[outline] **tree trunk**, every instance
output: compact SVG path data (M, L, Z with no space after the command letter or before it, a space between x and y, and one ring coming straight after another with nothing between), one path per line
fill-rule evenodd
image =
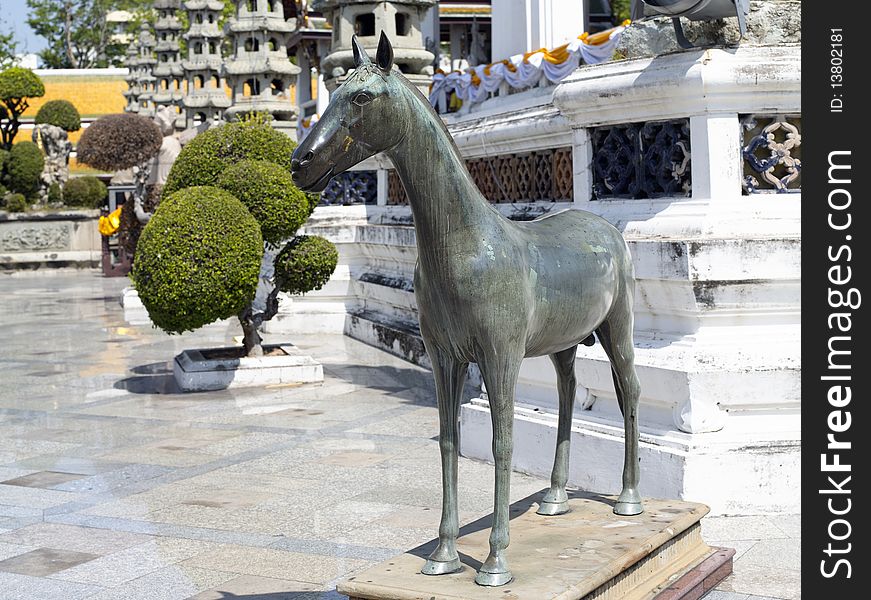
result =
M64 4L65 18L64 26L65 28L65 47L68 60L71 68L79 68L79 62L73 51L72 44L72 6L71 2L67 2Z
M250 313L250 309L246 309L239 317L240 322L243 330L243 345L245 352L245 356L258 357L263 356L262 339L259 334L256 321Z

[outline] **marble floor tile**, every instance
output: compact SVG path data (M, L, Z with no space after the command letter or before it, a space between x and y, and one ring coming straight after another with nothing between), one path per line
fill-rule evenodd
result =
M77 473L68 473L53 471L41 471L21 476L0 482L0 484L7 485L37 488L50 488L86 477L86 475Z
M14 530L0 535L0 542L31 546L52 548L98 555L104 555L149 541L153 538L147 535L54 523L47 523L43 522Z
M49 548L39 548L34 550L0 561L0 571L10 573L40 577L51 575L56 573L96 559L97 555L93 554Z

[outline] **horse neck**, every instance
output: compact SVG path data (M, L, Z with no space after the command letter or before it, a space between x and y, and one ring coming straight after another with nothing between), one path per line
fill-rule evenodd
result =
M482 228L499 227L500 215L482 195L473 181L455 144L443 122L419 93L408 84L409 104L412 122L404 139L386 154L390 157L405 188L413 214L418 243L421 252L451 245L453 236L468 236L469 228Z

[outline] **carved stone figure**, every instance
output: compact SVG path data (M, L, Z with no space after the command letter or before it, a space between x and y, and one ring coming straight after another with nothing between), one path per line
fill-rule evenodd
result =
M599 339L611 362L617 398L624 417L625 435L623 489L612 510L619 515L636 515L643 511L638 488L638 408L640 389L634 366L633 313L634 274L628 248L619 231L602 218L581 210L565 210L526 222L512 222L502 216L477 189L447 129L422 94L394 68L392 47L383 32L373 64L357 40L353 39L355 71L331 97L329 107L292 157L294 183L306 191L322 191L332 176L381 151L392 159L408 195L414 219L419 256L414 279L422 336L433 366L440 420L443 502L438 544L421 571L432 576L454 572L461 567L456 545L459 528L457 506L458 412L468 363L477 362L483 375L493 420L493 451L496 469L494 511L489 554L475 578L478 585L499 586L512 580L505 552L509 542L509 492L511 465L514 389L522 359L549 354L557 372L560 408L557 444L551 484L537 512L554 516L568 511L566 488L575 382L574 365L577 345Z
M34 127L32 139L42 150L45 156L45 165L40 178L40 185L39 194L41 204L48 201L49 190L52 184L57 183L62 189L69 177L69 160L72 149L72 145L68 138L68 133L63 128L49 124L41 124Z

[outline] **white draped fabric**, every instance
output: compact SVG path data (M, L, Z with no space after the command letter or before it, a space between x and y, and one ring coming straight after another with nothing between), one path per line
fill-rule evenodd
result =
M553 83L559 82L577 69L582 60L587 64L595 64L607 61L613 54L627 25L622 25L612 29L607 39L601 44L590 44L585 41L586 36L581 36L569 42L565 49L551 53L545 50L526 55L522 54L514 55L505 61L472 67L463 72L439 73L434 74L429 96L430 103L436 107L441 93L454 91L459 99L466 103L476 104L483 101L504 83L513 88L519 89L534 86L543 76Z

